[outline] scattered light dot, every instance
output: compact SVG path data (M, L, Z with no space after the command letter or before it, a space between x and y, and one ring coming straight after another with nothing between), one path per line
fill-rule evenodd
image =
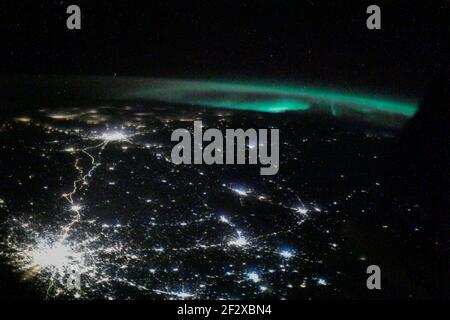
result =
M247 274L247 278L252 281L256 283L260 282L261 279L260 278L258 274L259 273L254 272L250 272L248 273Z
M290 249L284 249L279 251L279 255L284 258L289 259L295 256L295 251Z
M238 231L238 236L234 239L228 242L228 245L231 245L240 247L247 246L249 244L247 239L243 236L242 235L240 231Z
M232 192L233 191L239 195L242 196L248 196L248 195L250 191L249 190L245 190L240 188L232 188Z

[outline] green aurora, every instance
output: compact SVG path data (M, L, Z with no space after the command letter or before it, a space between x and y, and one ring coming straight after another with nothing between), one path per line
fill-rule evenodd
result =
M0 82L5 88L4 92L13 92L17 97L41 101L43 97L50 100L90 101L95 98L98 103L111 102L161 102L176 106L186 105L271 113L278 113L289 112L329 115L336 117L344 117L363 120L378 125L390 127L402 127L417 111L419 98L408 99L394 98L377 94L364 94L355 90L341 90L299 85L295 86L276 83L244 83L224 81L206 81L154 78L122 77L116 78L97 76L88 77L76 76L67 77L55 76L33 77L0 78ZM35 88L31 93L29 87ZM44 99L42 103L48 103Z
M327 108L334 115L338 114L345 108L364 113L380 113L404 116L408 118L413 116L417 110L417 102L395 100L386 98L372 97L358 94L301 86L296 87L288 86L223 82L176 80L163 80L155 79L149 81L147 88L137 90L128 97L143 99L148 99L166 102L243 110L276 113L290 111L302 111L309 110L312 105L321 105Z

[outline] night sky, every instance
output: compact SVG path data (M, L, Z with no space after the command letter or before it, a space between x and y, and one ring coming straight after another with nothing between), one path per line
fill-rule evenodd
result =
M257 79L273 79L292 82L305 81L325 85L358 86L362 89L375 87L395 94L414 95L420 92L433 76L443 71L447 57L449 30L449 3L437 1L430 5L426 2L412 5L406 1L379 1L382 13L382 30L368 30L365 25L367 16L365 8L373 2L363 1L351 5L310 0L282 2L241 1L237 2L183 1L146 2L100 1L36 1L31 2L3 1L0 6L0 36L2 40L0 74L134 75L196 78ZM70 31L65 28L66 9L69 4L79 4L82 10L82 31Z

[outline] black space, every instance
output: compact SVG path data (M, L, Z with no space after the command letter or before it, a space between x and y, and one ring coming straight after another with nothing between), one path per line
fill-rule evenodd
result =
M422 90L432 77L445 69L448 58L447 50L449 35L449 1L413 3L405 1L376 1L382 12L382 30L370 30L366 29L366 9L373 1L346 2L316 1L157 1L75 1L3 1L0 5L1 75L29 74L134 75L194 78L245 79L269 79L290 82L297 81L327 85L354 86L387 91L392 94L415 95ZM71 4L78 4L82 11L82 30L69 32L66 27L66 7Z

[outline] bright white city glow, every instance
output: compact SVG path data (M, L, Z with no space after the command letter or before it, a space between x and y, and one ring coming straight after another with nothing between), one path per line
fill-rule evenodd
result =
M220 216L220 222L228 224L230 224L230 222L228 218L224 216Z
M114 141L126 141L128 138L128 136L122 132L118 131L114 131L110 132L106 132L101 135L100 138L104 140L109 142Z
M246 190L239 188L233 188L232 191L233 191L239 195L242 196L248 196L249 191L247 190Z
M279 255L284 258L289 259L293 257L294 257L295 253L295 251L294 250L284 249L280 251L279 250Z
M260 277L259 277L258 273L254 272L251 272L247 273L247 275L248 279L256 283L258 283L260 281Z
M308 211L309 210L303 207L297 207L293 209L296 211L296 212L301 214L302 215L307 215Z
M247 246L249 244L247 239L243 236L242 235L240 231L238 231L238 236L234 239L228 242L228 245L231 245L240 247Z
M27 267L37 267L40 269L50 269L62 274L66 268L75 263L78 264L81 259L81 254L73 250L67 241L61 240L51 243L45 240L40 240L36 246L29 250L26 254L31 259Z
M71 210L75 212L78 212L83 208L79 205L74 204L74 205L71 206Z

